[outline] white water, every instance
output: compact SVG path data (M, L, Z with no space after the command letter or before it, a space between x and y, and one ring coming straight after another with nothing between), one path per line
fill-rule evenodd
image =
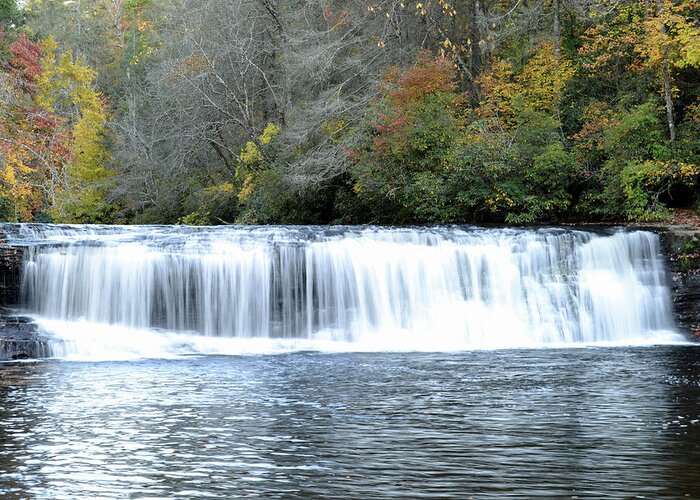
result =
M105 359L202 353L249 353L306 349L337 350L421 350L428 351L573 345L648 344L682 341L674 332L670 299L657 237L654 233L613 231L605 234L556 229L530 230L454 228L397 229L367 228L254 228L118 227L22 225L12 243L28 246L23 283L26 308L43 327L65 341L58 355Z

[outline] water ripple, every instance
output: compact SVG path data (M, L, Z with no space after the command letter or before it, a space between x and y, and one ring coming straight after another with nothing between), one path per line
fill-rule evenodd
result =
M9 499L190 498L476 498L700 498L700 351L691 345L650 348L501 351L442 354L323 354L301 353L272 356L207 357L131 362L81 363L57 362L0 365L0 497Z

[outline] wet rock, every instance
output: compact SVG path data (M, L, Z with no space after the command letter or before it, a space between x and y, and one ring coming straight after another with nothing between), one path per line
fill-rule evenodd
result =
M7 245L6 240L8 228L4 226L0 233L0 361L45 358L51 355L50 345L52 341L47 335L40 331L37 325L29 318L16 314L11 308L18 306L20 302L22 267L25 248Z
M0 305L7 307L16 306L20 300L21 285L22 266L24 255L24 249L19 247L10 246L0 239Z
M676 322L681 329L696 336L700 336L700 230L681 226L679 227L670 226L656 229L660 237L662 249L667 258L668 269Z
M0 361L28 359L38 359L50 357L52 352L51 347L57 341L40 330L36 324L29 318L17 315L5 309L0 309Z

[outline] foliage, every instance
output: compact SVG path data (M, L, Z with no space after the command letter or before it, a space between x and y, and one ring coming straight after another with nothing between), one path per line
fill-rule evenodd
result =
M109 156L104 143L105 128L107 117L105 105L93 86L95 72L80 62L73 60L73 54L69 51L56 55L57 45L53 38L48 38L43 45L45 56L42 62L42 71L37 83L38 89L37 102L44 108L63 117L71 128L71 152L72 160L65 169L57 187L52 206L50 210L54 220L66 222L96 222L108 218L110 208L105 199L105 190L111 174L107 167Z
M659 68L666 58L673 67L681 68L690 67L700 68L700 28L694 18L686 15L692 11L693 4L689 2L683 2L678 5L669 0L659 0L656 4L656 11L647 17L644 23L645 41L640 46L640 51L646 59L646 64L653 68Z
M384 222L396 219L400 221L443 222L444 192L444 177L456 166L452 151L460 136L460 113L464 104L462 96L456 91L455 72L449 60L441 57L435 58L426 52L421 52L414 67L404 73L395 68L389 70L382 81L386 97L375 105L376 112L370 115L355 150L351 154L354 165L352 172L355 194L371 208L374 220Z
M264 172L268 166L270 145L274 139L278 136L280 130L278 126L273 123L269 123L260 135L255 141L251 140L247 142L240 152L238 164L236 171L236 177L240 184L240 189L238 193L238 198L241 203L245 203L251 196L255 190L256 186Z
M577 0L533 2L338 2L216 0L202 4L193 0L95 0L88 2L28 0L20 10L13 0L0 0L0 103L0 215L9 220L50 219L75 222L178 222L186 224L255 223L541 223L584 218L596 220L656 220L666 218L674 207L700 206L700 18L692 0Z
M31 220L45 208L52 194L51 185L54 178L71 159L68 134L62 119L39 105L36 99L37 88L36 84L42 73L40 62L44 56L42 48L21 33L6 49L10 55L6 65L7 73L0 73L0 84L4 97L0 105L0 195L6 219L16 221ZM0 38L0 44L8 42Z
M189 197L184 206L193 210L186 215L179 218L177 222L180 224L200 226L227 223L232 223L238 215L239 211L239 207L237 201L238 193L232 182L222 182L221 184L213 185L194 191Z
M9 28L17 25L14 23L18 22L19 15L20 13L17 4L15 0L0 0L0 29Z
M56 221L87 222L108 220L109 214L105 200L105 181L109 176L106 166L108 156L103 139L107 118L103 102L92 86L96 73L78 62L73 62L70 51L57 56L57 45L50 37L40 45L21 32L7 47L9 58L5 66L6 72L0 74L7 97L0 119L0 155L3 159L0 174L0 194L9 210L5 216L12 220L30 220L49 217Z

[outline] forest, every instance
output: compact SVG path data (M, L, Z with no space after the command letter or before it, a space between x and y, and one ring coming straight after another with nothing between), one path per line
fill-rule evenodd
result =
M700 17L692 0L491 0L409 2L394 0L31 0L0 0L0 220L65 223L324 224L568 223L574 221L665 221L679 208L698 210L700 199Z

